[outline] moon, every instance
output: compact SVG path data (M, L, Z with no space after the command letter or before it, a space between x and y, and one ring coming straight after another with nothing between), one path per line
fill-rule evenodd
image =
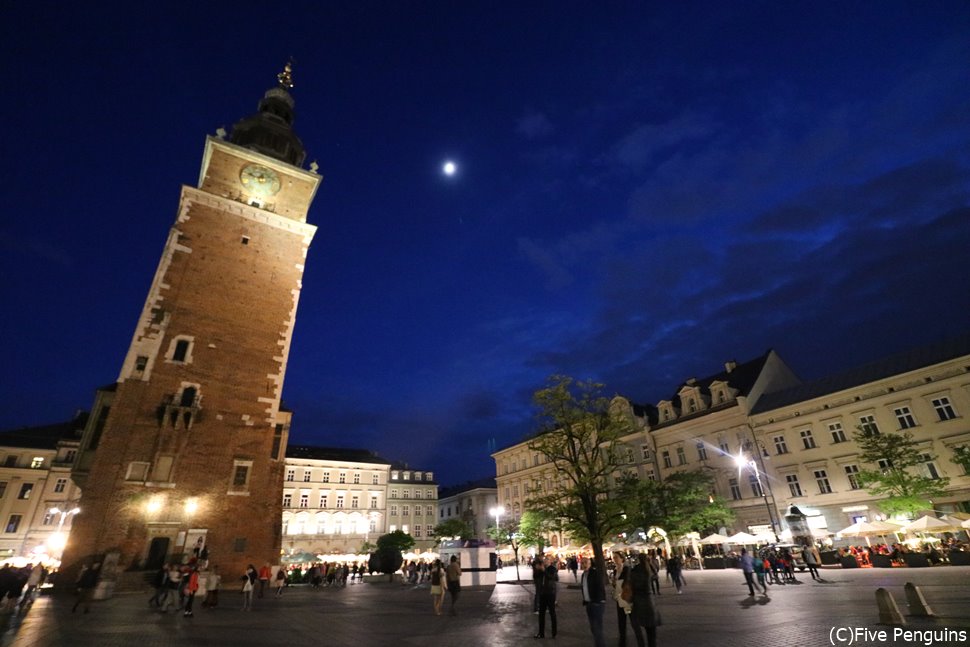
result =
M442 172L447 176L454 176L457 171L457 166L453 161L447 160L442 166Z

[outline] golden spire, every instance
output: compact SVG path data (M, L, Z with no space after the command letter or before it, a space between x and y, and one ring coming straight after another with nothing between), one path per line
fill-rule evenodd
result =
M286 90L292 89L294 86L292 79L292 69L293 59L291 58L286 64L283 71L277 75L278 82L280 87Z

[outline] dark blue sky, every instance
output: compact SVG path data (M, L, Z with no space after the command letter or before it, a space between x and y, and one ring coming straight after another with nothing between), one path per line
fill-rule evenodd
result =
M309 255L283 399L295 412L292 442L366 447L436 472L446 484L493 473L487 440L506 446L534 428L530 395L553 372L593 378L639 402L667 398L684 378L715 373L727 359L747 360L773 346L802 378L811 378L970 329L970 4L963 2L794 3L348 2L319 3L80 3L6 3L1 11L0 173L7 193L0 228L3 364L0 428L57 421L90 404L94 388L115 380L176 209L180 183L195 184L205 136L251 113L288 56L296 57L297 131L325 177L309 219L320 227ZM444 159L456 160L460 173L449 180L439 172Z

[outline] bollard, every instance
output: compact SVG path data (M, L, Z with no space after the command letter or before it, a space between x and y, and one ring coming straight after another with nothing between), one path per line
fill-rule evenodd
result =
M889 591L884 588L880 588L876 590L876 598L879 611L879 621L882 624L901 625L907 624Z
M920 589L911 582L905 583L905 593L910 612L910 615L920 617L934 617L935 615L926 602Z

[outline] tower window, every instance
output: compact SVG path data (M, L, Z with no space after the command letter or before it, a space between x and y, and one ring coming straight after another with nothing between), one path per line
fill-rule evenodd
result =
M241 239L241 244L244 245L248 245L250 240L250 236L242 236Z
M135 364L135 370L139 372L143 372L147 367L148 357L144 356L137 356Z
M175 349L173 353L173 358L175 361L184 362L189 350L189 342L186 340L178 340L176 343Z
M170 342L168 353L166 357L169 361L183 363L192 363L192 357L193 337L189 336L178 336Z

